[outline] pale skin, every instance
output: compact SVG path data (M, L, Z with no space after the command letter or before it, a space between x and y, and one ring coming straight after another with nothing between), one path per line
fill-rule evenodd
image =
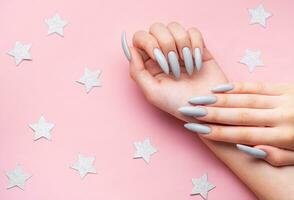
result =
M130 73L148 101L160 109L169 113L179 119L186 122L206 123L212 130L210 134L200 135L201 140L251 189L259 199L276 200L287 200L292 198L294 194L294 166L293 152L294 148L294 86L290 84L278 84L274 85L254 83L232 83L234 89L224 93L211 93L210 88L216 85L228 82L227 78L205 45L201 34L197 28L186 29L175 21L166 25L159 23L154 23L148 31L137 31L133 37L133 47L129 47L131 55L130 64ZM216 95L217 101L213 104L200 106L207 110L207 116L194 118L185 116L178 111L179 107L188 105L188 98L202 95ZM175 79L172 74L168 75L162 72L153 54L153 48L160 48L165 56L171 51L175 51L180 61L181 69L180 79ZM182 47L188 47L192 51L196 48L200 48L202 53L203 66L199 72L195 70L190 77L187 73L183 61L183 56L181 51ZM267 152L267 157L263 160L254 158L237 150L234 143L246 144L254 146Z

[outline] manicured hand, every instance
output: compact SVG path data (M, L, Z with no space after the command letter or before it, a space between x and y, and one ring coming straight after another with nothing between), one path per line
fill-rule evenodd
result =
M125 53L130 63L130 72L131 76L142 90L147 100L159 108L185 121L192 120L184 116L177 111L178 107L187 104L187 100L192 96L199 95L205 93L210 94L209 88L218 83L227 82L226 77L218 65L205 46L201 34L198 29L192 28L186 29L178 23L174 22L166 26L160 23L153 24L148 31L138 31L133 36L133 47L128 46L125 33L122 36L122 45ZM201 54L201 65L197 64L197 58L195 64L194 59L190 60L190 53L184 52L196 52L199 47ZM173 73L166 74L170 68ZM185 61L185 54L186 54L187 59L191 61ZM179 62L179 69L177 69L177 62ZM189 48L184 50L185 46ZM165 67L167 62L168 68ZM175 56L168 56L172 54ZM176 80L174 76L178 78Z
M191 97L189 101L190 106L181 107L179 110L183 115L195 117L203 123L210 123L206 124L186 123L185 127L190 130L199 133L201 136L212 140L233 143L238 143L237 148L242 151L256 157L264 159L275 166L290 165L294 165L294 84L267 84L239 82L240 83L225 84L217 85L210 90L216 94L212 95ZM246 144L251 146L241 145L241 144Z

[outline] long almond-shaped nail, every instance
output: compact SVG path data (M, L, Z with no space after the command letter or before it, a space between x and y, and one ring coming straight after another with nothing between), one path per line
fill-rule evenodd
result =
M243 152L256 158L260 158L262 159L266 157L267 155L268 154L264 151L260 149L248 146L247 145L237 144L236 146L238 150L242 151Z
M201 71L200 70L202 67L202 57L200 48L195 48L194 53L195 64L197 71Z
M122 48L125 55L130 62L131 58L131 55L130 50L129 50L127 41L126 36L126 32L122 32L121 39Z
M187 73L191 76L193 72L193 60L191 52L189 48L188 47L184 47L182 50L184 61L184 62L186 69Z
M180 78L180 66L176 53L174 51L170 51L168 54L168 60L171 66L171 69L173 73L176 78L176 79Z
M211 128L207 126L201 124L193 123L187 123L183 126L187 129L191 131L196 132L200 134L209 134L211 132Z
M221 84L219 85L218 85L212 88L211 89L212 92L226 92L231 90L235 87L231 84Z
M217 100L216 96L211 95L209 96L199 96L193 97L188 100L189 103L201 105L206 105L215 103Z
M207 110L205 108L192 106L183 106L185 107L181 107L177 110L184 115L189 116L198 117L202 117L206 115L207 115Z
M156 59L161 68L165 74L169 74L169 66L167 61L164 55L160 49L156 48L154 48L153 52Z

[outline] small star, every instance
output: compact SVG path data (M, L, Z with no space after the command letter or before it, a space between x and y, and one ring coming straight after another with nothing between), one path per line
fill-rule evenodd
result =
M192 184L193 182L194 188L192 190L191 195L196 195L200 194L203 199L207 199L209 191L215 188L215 186L211 184L207 181L207 173L205 173L198 179L192 179Z
M93 165L95 160L95 157L86 157L80 154L78 156L78 161L75 163L71 165L71 168L76 170L79 171L80 177L83 178L88 174L86 173L96 173L96 169Z
M101 70L97 70L92 72L87 68L85 68L83 76L76 82L86 85L85 86L86 92L89 93L92 88L92 87L96 87L101 86L101 84L99 80L98 79L101 73Z
M48 26L48 30L47 34L49 35L53 33L59 34L60 36L64 36L64 27L69 23L66 21L61 19L58 13L57 13L50 19L46 19L45 21Z
M9 189L16 186L23 190L24 190L25 184L25 182L33 175L31 175L27 173L23 172L20 165L17 165L15 169L11 171L7 172L6 173L7 178L8 176L9 181L7 189Z
M252 72L253 72L254 69L258 66L264 66L264 65L260 58L261 54L261 52L259 51L253 51L249 49L246 49L245 51L245 55L243 57L239 62L242 64L244 64L248 66L250 74Z
M146 163L148 164L150 161L150 156L158 151L157 150L157 149L152 146L149 139L146 139L142 142L134 142L134 145L136 149L136 151L133 158L143 158Z
M261 4L256 7L252 9L250 9L248 10L251 16L250 24L259 24L263 26L264 27L266 27L266 22L267 18L268 18L273 15L269 12L265 11L265 10L262 4Z
M15 44L14 49L10 50L8 53L8 55L13 56L15 60L16 65L19 65L22 61L23 60L30 60L32 59L30 54L29 51L32 45L33 44L22 44L22 43L17 41Z
M41 116L37 123L28 125L33 129L35 133L34 140L38 140L39 138L43 137L50 140L51 138L51 134L50 132L54 125L53 123L46 122L45 118L42 116Z

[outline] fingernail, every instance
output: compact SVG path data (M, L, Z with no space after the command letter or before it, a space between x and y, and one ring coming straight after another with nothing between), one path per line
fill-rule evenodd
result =
M209 95L211 96L201 96L193 97L188 100L189 103L196 104L204 105L205 104L212 104L216 102L217 100L216 96Z
M187 123L183 126L187 129L191 131L196 132L200 134L209 134L211 132L211 128L207 126L201 124L193 123Z
M193 72L193 60L192 55L189 48L188 47L184 47L182 50L184 61L185 66L188 74L191 76Z
M168 60L171 66L171 69L173 73L176 78L176 79L180 78L180 67L178 59L176 53L174 51L170 51L168 54Z
M164 55L160 49L156 48L154 48L153 52L156 59L161 68L165 74L169 74L169 67L166 59Z
M243 152L256 158L260 158L262 159L266 157L267 155L268 154L264 151L260 149L248 146L247 145L237 144L236 146L238 150L242 151Z
M130 50L129 50L127 41L126 36L126 32L122 32L121 38L121 42L123 50L123 51L125 55L130 62L131 59L131 55Z
M200 48L195 48L194 53L195 63L197 71L201 71L200 70L202 67L202 57Z
M221 84L219 85L218 85L212 88L211 89L212 92L224 92L232 90L234 87L232 84Z
M207 110L205 108L192 106L184 106L186 107L181 107L177 110L184 115L189 116L198 117L202 117L206 115L207 115Z

